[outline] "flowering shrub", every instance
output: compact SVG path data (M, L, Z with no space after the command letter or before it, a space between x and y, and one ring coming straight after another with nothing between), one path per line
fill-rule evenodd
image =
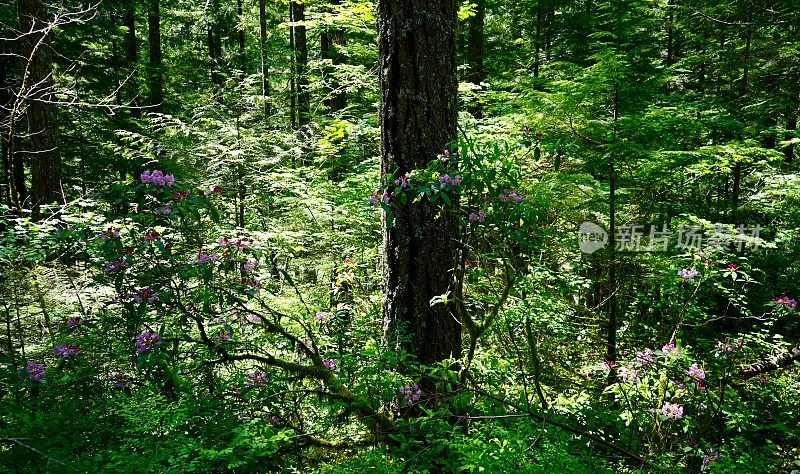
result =
M46 372L44 364L38 364L33 361L29 360L25 368L28 374L29 378L33 381L37 382L41 381L44 377Z
M69 344L62 342L54 347L55 355L63 358L67 358L79 355L79 350L77 344Z
M161 344L160 336L156 333L150 330L146 330L137 336L136 341L136 349L137 353L151 352L154 348L160 346Z

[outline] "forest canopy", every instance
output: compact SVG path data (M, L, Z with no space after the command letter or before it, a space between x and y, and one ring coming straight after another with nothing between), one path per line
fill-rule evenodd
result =
M217 473L304 472L543 472L797 472L800 468L800 175L798 171L800 96L800 10L794 0L102 0L8 0L0 9L0 472Z

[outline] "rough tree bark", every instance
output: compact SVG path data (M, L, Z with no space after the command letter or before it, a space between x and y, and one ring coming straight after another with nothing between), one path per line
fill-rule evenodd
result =
M267 41L267 25L266 0L259 0L259 18L260 34L259 38L262 79L262 88L263 106L265 121L268 121L270 116L270 95L269 72Z
M469 66L468 81L479 86L485 79L484 60L484 35L485 13L485 0L476 0L475 15L470 19L468 37L468 54ZM481 104L476 100L469 108L470 113L477 118L481 118L483 114ZM538 59L536 65L538 69Z
M339 65L344 63L344 57L337 48L347 45L343 30L339 28L330 28L322 31L320 38L321 59L331 60L333 66ZM327 78L328 84L328 95L325 100L325 104L331 111L336 112L340 111L346 107L346 93L340 89L341 86L332 73L335 68L327 68L326 72L330 76ZM341 0L330 0L329 3L332 9L341 4Z
M797 346L788 351L780 353L768 358L749 365L740 370L739 375L742 378L750 378L774 370L790 366L796 361L800 361L800 346Z
M41 0L18 0L18 12L21 29L25 34L21 41L21 53L28 61L24 71L21 92L27 96L27 115L31 142L30 161L32 188L32 207L55 202L64 203L61 183L62 179L62 163L59 146L59 134L56 105L49 102L54 101L53 90L52 67L48 48L44 41L45 18L47 17L45 5Z
M381 144L381 173L402 173L424 167L457 135L457 87L456 60L457 0L379 0L378 5ZM457 264L459 222L452 207L442 207L424 200L403 205L394 201L393 224L390 228L384 215L383 224L383 290L385 299L383 307L385 342L392 347L400 347L423 363L432 363L450 357L459 357L461 352L461 326L454 316L451 304L430 304L431 298L454 290L453 270Z
M793 113L789 113L786 122L786 131L795 131L797 127L797 116ZM790 145L785 146L783 150L785 158L785 162L792 163L794 159L794 145ZM790 133L787 133L784 138L785 140L789 140L794 136Z
M215 0L211 5L211 11L207 13L207 42L210 64L210 78L215 97L219 97L220 89L222 82L222 77L220 73L221 59L221 36L220 29L219 8L218 1Z
M304 3L292 0L290 3L290 21L294 24L291 30L292 38L291 47L292 45L295 66L294 77L296 94L297 118L299 126L307 125L310 120L310 104L308 88L308 58L307 39L305 21L305 12Z
M11 98L8 88L6 61L0 61L0 156L2 159L2 178L0 181L0 201L10 207L13 207L12 196L12 175L10 151L8 140L8 135L10 128L8 121L8 107L10 106ZM0 54L6 53L4 42L0 42Z
M162 64L161 38L160 25L160 0L150 0L150 7L148 13L148 31L149 53L150 79L150 95L149 102L155 111L160 111L164 98L163 87Z
M124 39L125 55L125 59L132 75L128 80L126 87L125 101L132 106L131 113L135 116L140 115L138 95L138 86L135 73L138 63L138 46L135 27L135 2L129 2L124 5L122 22L126 30Z

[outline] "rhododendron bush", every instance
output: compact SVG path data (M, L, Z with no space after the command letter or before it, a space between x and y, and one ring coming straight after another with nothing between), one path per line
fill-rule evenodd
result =
M642 256L624 262L628 270L659 281L629 290L641 315L625 314L617 360L608 359L595 341L603 334L585 297L591 286L583 270L593 262L564 243L574 237L556 231L563 182L558 174L532 178L510 150L468 142L441 151L425 169L383 175L380 188L352 198L348 206L391 223L396 207L424 200L459 213L460 265L452 270L431 264L431 270L453 273L453 291L432 298L431 305L456 301L453 317L463 325L464 352L436 366L420 366L410 355L385 343L375 255L356 251L313 257L328 260L324 280L309 276L302 250L273 233L231 227L227 220L232 198L221 185L194 187L177 174L151 168L126 183L118 183L106 198L124 197L126 206L85 199L40 222L10 217L4 220L4 260L17 263L6 274L35 293L47 278L61 293L41 298L42 325L38 330L22 319L33 310L6 301L7 338L12 349L4 358L2 403L7 407L0 434L15 445L13 462L36 471L40 462L111 472L155 472L258 472L319 464L324 453L351 450L365 464L410 458L424 469L453 470L467 458L486 464L484 447L497 444L503 465L523 469L533 463L519 439L546 434L545 449L554 460L585 444L608 453L616 469L677 464L700 471L736 466L735 451L774 430L785 440L795 440L796 432L780 420L795 409L800 397L782 395L798 384L781 376L782 358L770 366L769 355L792 354L788 338L800 327L795 297L764 283L767 276L744 255L725 251ZM57 437L65 431L85 441L45 446L32 432ZM580 457L570 469L585 470L587 460ZM414 457L424 445L439 453ZM732 310L717 314L720 299Z

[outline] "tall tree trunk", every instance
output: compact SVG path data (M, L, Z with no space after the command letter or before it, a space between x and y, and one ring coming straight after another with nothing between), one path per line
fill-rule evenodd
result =
M259 0L259 18L260 34L259 38L262 81L262 90L263 106L265 122L269 120L270 114L270 94L269 71L269 59L267 47L267 27L266 0Z
M133 2L127 2L124 4L123 21L123 25L126 29L124 41L125 53L125 59L131 75L126 85L125 101L132 107L132 113L135 117L140 115L138 92L138 85L136 75L136 70L138 63L138 47L135 26L135 7Z
M795 112L791 112L787 118L786 130L794 132L797 128L797 116ZM785 146L783 150L786 163L792 163L794 159L794 145L790 145ZM785 136L785 140L789 140L793 138L794 134L787 133Z
M470 19L468 37L468 51L469 67L468 82L478 85L484 82L485 78L484 61L484 35L485 13L485 0L476 0L475 15ZM482 118L482 108L480 102L477 100L470 105L469 111L475 118Z
M0 156L2 159L2 176L0 180L0 201L9 207L13 207L12 195L13 183L9 141L9 134L11 127L9 120L8 108L11 102L11 98L7 76L7 61L0 61ZM0 42L0 54L6 53L5 42Z
M290 125L292 129L297 128L297 95L296 91L297 69L297 65L295 41L294 11L292 2L289 5L289 19L291 24L289 32L289 39L291 55L290 66Z
M150 95L149 102L155 111L160 111L164 99L163 86L162 57L160 23L160 0L150 0L148 15L148 31L149 53L150 79Z
M320 38L321 54L322 59L331 60L332 66L341 65L344 61L344 57L338 49L338 47L344 47L346 43L344 31L339 28L330 28L322 31ZM325 104L331 111L337 112L345 108L347 99L344 91L340 89L340 85L332 71L336 69L334 68L327 68L328 78L328 92ZM330 6L335 7L341 4L341 0L330 0Z
M33 32L22 37L21 53L27 60L20 92L28 97L27 114L32 146L31 155L32 207L53 202L64 203L62 188L62 164L59 146L59 135L56 106L48 101L54 101L52 68L43 30L46 25L44 20L47 16L44 3L40 0L19 0L18 5L19 21L23 32Z
M238 63L243 75L246 74L246 60L245 37L243 9L242 0L237 0L237 11L238 25L237 30L238 56Z
M617 292L618 285L616 272L617 268L616 239L616 211L617 173L614 153L609 153L608 163L609 171L609 247L610 254L609 265L609 290L610 294L608 300L608 323L606 343L606 360L616 361L617 355L616 331L618 326L618 315ZM620 107L619 84L614 83L614 136L616 141L616 124L618 120Z
M541 4L543 0L538 0L536 6L536 19L534 39L534 60L533 71L534 77L538 78L540 71L540 63L542 44L542 36L543 18L544 12Z
M675 41L674 37L675 33L674 26L674 16L675 0L668 0L667 5L667 55L666 62L669 67L674 63L675 49L674 51Z
M303 23L305 22L305 4L294 0L290 0L290 18L292 23L301 23L299 24L294 24L292 30L292 44L295 66L295 75L297 115L297 122L300 127L310 122L310 103L308 87L308 57L306 27Z
M457 136L457 112L456 37L458 1L454 0L379 0L378 5L381 149L381 173L405 172L425 167L443 147ZM426 200L402 204L396 196L392 201L393 217L391 224L383 215L383 313L386 343L393 347L402 347L423 363L431 363L450 357L459 357L461 352L461 325L455 318L452 303L431 305L431 298L454 290L453 272L457 265L459 224L454 207L441 207Z

